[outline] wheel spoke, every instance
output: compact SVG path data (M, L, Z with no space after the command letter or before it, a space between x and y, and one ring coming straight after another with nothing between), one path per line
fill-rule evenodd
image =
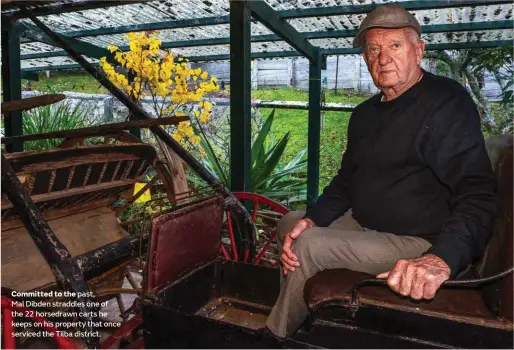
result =
M252 220L255 224L256 220L257 214L259 202L256 199L253 203L253 205Z
M246 263L248 260L249 254L250 252L249 248L245 248L244 262Z
M276 231L276 226L281 217L289 212L288 208L277 202L269 198L257 194L245 192L234 192L234 195L241 201L252 201L252 206L251 215L252 223L259 232L257 237L250 237L250 242L254 242L255 248L251 248L246 245L239 251L243 252L240 260L246 263L271 265L275 267L279 266L279 261L273 262L280 257L275 257L275 252L265 258L266 253L277 236ZM237 247L235 239L235 234L233 229L231 213L227 211L227 217L225 225L225 236L228 230L228 237L232 251L232 255L228 250L227 242L221 246L220 251L227 260L239 260ZM265 238L257 240L261 235ZM226 240L227 236L223 239ZM255 249L255 251L250 250Z
M260 261L271 244L273 240L277 236L276 231L274 231L266 243L264 247L263 247L258 255L254 261L254 264L259 264Z
M227 260L231 260L231 259L228 253L223 245L223 242L221 245L221 250L224 256Z
M230 238L231 242L232 251L234 260L238 261L238 255L236 246L235 241L235 239L233 231L231 216L231 214L228 210L227 212L227 218L229 233Z

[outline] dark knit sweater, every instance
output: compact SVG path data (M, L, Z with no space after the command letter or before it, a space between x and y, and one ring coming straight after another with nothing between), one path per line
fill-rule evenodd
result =
M363 227L399 235L419 236L434 244L428 252L440 257L450 266L453 276L483 253L492 228L492 222L496 213L495 179L485 147L476 106L465 89L455 81L424 72L423 79L393 101L381 102L381 94L374 96L358 106L353 113L349 123L347 148L342 160L341 168L314 205L307 209L306 217L311 219L319 226L324 227L351 208L354 217Z

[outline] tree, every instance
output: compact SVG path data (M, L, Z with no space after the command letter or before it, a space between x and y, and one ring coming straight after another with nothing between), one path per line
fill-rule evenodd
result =
M504 46L495 48L463 50L433 51L425 53L425 58L436 61L436 65L438 73L458 81L467 88L477 105L477 108L482 121L483 131L487 136L495 134L512 133L513 126L513 122L509 112L513 108L512 97L512 80L514 71L513 66L513 57L512 46ZM487 71L491 72L500 86L502 93L502 97L501 106L490 102L483 93L484 76Z

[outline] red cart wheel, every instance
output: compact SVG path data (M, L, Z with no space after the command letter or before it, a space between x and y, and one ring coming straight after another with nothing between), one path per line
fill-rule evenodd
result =
M226 213L226 227L228 235L222 239L221 251L227 260L237 260L249 263L266 265L276 267L279 263L279 255L276 249L276 226L278 222L283 216L289 212L288 208L277 202L264 196L258 194L245 192L233 192L236 198L250 202L252 205L251 215L252 221L257 230L256 236L254 237L255 249L254 254L250 254L249 248L245 248L244 257L239 257L234 236L234 230L232 216L228 210ZM253 260L249 261L250 255L254 256ZM275 252L270 251L274 244Z

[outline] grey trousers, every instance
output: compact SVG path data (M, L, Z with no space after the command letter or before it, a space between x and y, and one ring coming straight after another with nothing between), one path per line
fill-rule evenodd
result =
M301 326L308 314L308 310L303 298L303 289L306 281L320 271L327 269L343 268L373 274L378 274L390 270L400 258L417 258L430 248L431 244L422 238L407 236L403 236L366 229L360 226L357 221L352 218L351 213L347 213L336 220L330 226L323 228L317 227L305 230L293 243L292 250L299 259L300 267L284 276L281 269L280 276L280 294L267 320L266 325L274 334L280 337L290 336ZM277 227L277 234L280 251L285 236L304 215L303 210L287 213L280 221Z

